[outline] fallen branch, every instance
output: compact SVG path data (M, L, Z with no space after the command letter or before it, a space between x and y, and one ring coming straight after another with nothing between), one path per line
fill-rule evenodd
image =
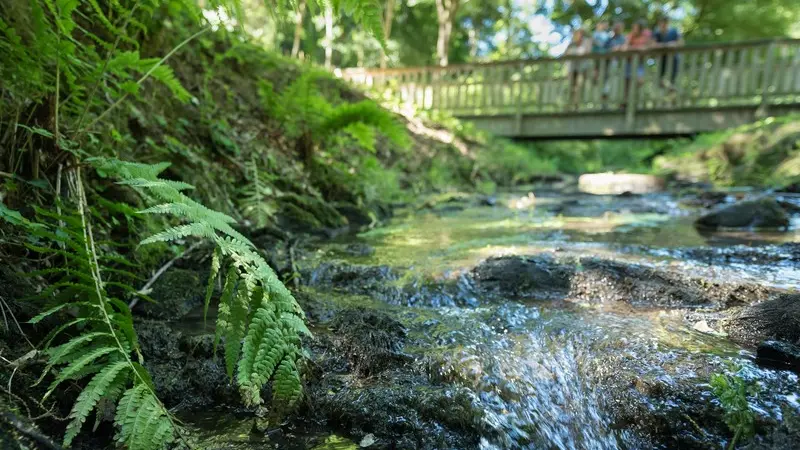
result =
M146 283L142 288L137 291L137 294L143 295L147 295L150 291L153 284L176 262L190 253L201 245L203 241L200 241L195 243L183 252L166 263L160 268L155 273ZM129 309L133 309L138 303L140 297L135 297L129 304Z

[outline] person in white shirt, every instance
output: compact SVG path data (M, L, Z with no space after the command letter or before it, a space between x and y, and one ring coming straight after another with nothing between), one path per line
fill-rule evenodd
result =
M591 65L591 61L569 60L566 65L570 81L570 103L574 109L578 105L580 86L583 80L584 74ZM585 32L582 28L577 28L574 32L570 43L565 52L565 56L579 56L589 54L592 48L592 42Z

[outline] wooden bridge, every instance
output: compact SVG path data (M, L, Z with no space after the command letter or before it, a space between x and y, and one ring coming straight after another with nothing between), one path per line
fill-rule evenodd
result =
M781 115L800 111L800 39L777 39L764 41L661 48L564 57L431 67L384 69L345 69L342 78L376 89L381 96L392 95L403 104L420 110L441 111L475 123L479 128L510 138L578 138L624 136L677 136L724 129L748 123L766 115ZM632 74L631 83L626 80L626 74Z

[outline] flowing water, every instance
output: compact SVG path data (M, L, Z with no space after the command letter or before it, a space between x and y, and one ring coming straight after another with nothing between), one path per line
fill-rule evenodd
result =
M322 245L303 261L314 295L326 297L330 309L365 308L383 313L403 324L409 332L403 351L434 385L454 386L467 394L482 448L541 448L576 449L651 448L656 445L696 442L699 449L712 440L719 449L730 434L720 419L708 419L717 402L708 383L711 373L737 373L760 392L747 398L759 423L780 423L786 414L799 415L797 376L791 372L762 369L755 365L752 350L740 347L721 335L696 331L686 319L686 310L637 307L622 303L483 297L464 283L464 274L487 258L505 255L588 255L650 267L682 271L717 281L748 280L778 288L794 288L800 279L800 266L783 244L800 241L798 231L765 233L752 231L701 233L691 224L696 211L681 206L669 195L614 197L538 192L535 197L513 193L499 196L495 207L454 202L398 215L389 225ZM348 287L324 282L323 265L331 263L382 268L383 283L403 295L372 295L370 286ZM455 294L430 287L439 285L454 286ZM658 434L686 434L685 439Z

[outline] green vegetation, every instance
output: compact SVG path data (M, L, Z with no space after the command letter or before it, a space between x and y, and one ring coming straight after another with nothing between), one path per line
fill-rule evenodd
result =
M781 187L797 182L800 178L800 116L795 115L775 118L767 118L752 124L721 132L702 135L689 144L672 149L654 160L654 168L658 173L670 174L693 181L703 181L722 186L732 186L736 185Z
M500 141L487 141L465 151L441 139L407 133L405 121L357 93L330 75L266 51L237 29L216 31L195 3L179 1L122 1L104 5L94 1L43 0L0 5L0 76L0 146L2 254L15 259L39 292L28 304L36 309L20 317L28 320L47 364L40 381L50 383L42 397L60 396L66 382L79 388L63 393L72 406L64 436L67 447L79 438L94 414L94 430L105 420L114 423L118 445L131 449L155 449L183 439L185 432L160 399L144 363L147 357L139 346L131 306L139 299L151 301L144 290L135 288L155 267L204 241L211 244L211 266L204 308L219 294L215 342L222 347L227 376L237 386L245 407L257 408L268 385L272 398L267 405L274 424L297 405L302 396L302 335L309 334L301 308L261 252L246 236L253 229L274 227L279 223L307 223L311 230L348 224L339 207L375 218L374 209L396 200L411 201L416 193L477 188L489 194L516 174L514 158L526 159L519 149ZM333 6L374 32L380 27L372 0L333 2ZM496 149L506 155L502 169L481 166L481 152ZM231 17L240 17L240 2L215 3Z
M713 374L710 382L714 393L725 413L725 422L734 434L728 446L729 449L734 449L738 441L751 438L755 433L755 413L751 410L747 399L748 395L757 395L757 386L749 383L738 374L731 375L723 373Z
M656 158L684 158L664 144L618 143L557 143L526 146L499 140L448 117L402 117L356 91L329 73L265 50L263 40L251 37L253 18L242 14L252 3L244 0L187 1L183 0L32 0L0 3L0 251L16 272L27 272L31 299L2 299L2 313L19 314L34 342L31 355L45 367L38 380L26 386L34 396L70 406L63 434L63 445L80 444L93 418L93 430L111 421L117 446L135 450L186 444L186 432L162 400L146 366L132 309L138 300L151 302L146 287L160 275L158 270L199 247L211 264L203 303L206 314L214 300L218 304L212 355L220 345L226 375L247 410L268 409L270 423L276 424L299 405L303 395L304 339L309 335L304 312L271 263L271 250L254 245L259 232L290 236L294 231L311 232L373 222L394 202L415 202L420 194L472 190L491 196L501 187L530 182L540 175L612 169L648 170ZM278 29L278 48L285 43L283 16L324 13L329 32L334 18L370 37L374 52L391 54L397 42L389 39L390 24L426 22L421 32L428 33L442 26L430 1L412 11L409 2L398 2L395 19L375 0L300 1L268 2L273 14L261 18ZM779 142L785 157L750 155L764 147L756 140L738 163L707 168L713 182L746 183L770 168L776 182L798 176L797 145L786 147L787 137ZM521 20L507 10L504 18L474 2L461 6L449 0L457 34L470 33L457 13L468 12L473 29L483 16L495 17L494 32ZM403 60L430 59L435 51L408 43ZM768 128L792 122L764 122L752 129L766 136L795 136ZM8 365L7 381L28 368ZM717 144L732 134L709 139Z

